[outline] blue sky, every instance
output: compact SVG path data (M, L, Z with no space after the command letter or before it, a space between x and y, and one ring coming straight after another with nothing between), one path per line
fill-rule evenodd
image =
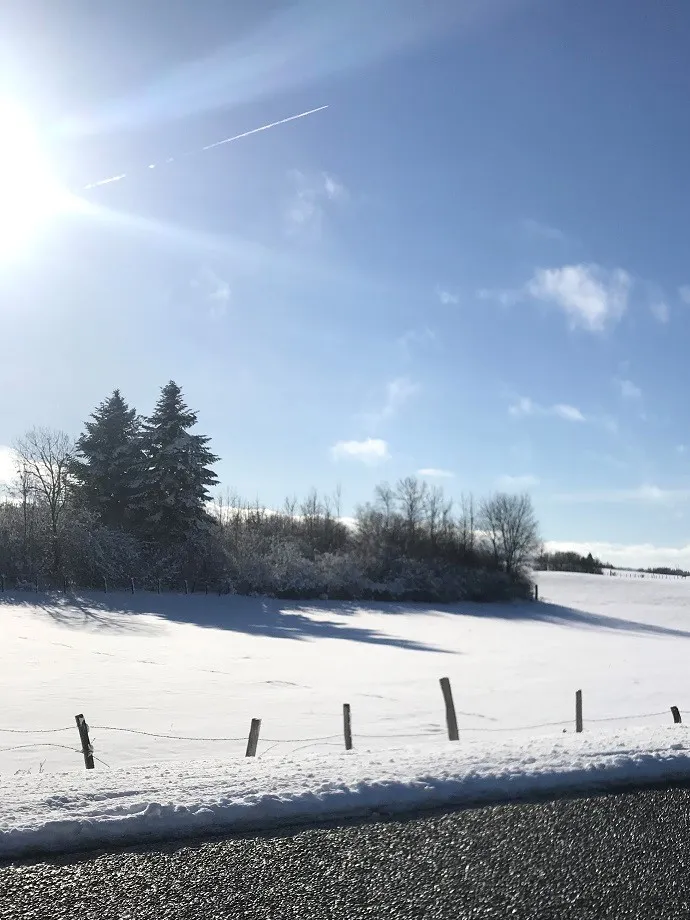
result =
M26 111L40 128L41 150L61 184L85 204L51 215L0 256L3 354L0 364L0 444L8 445L33 424L62 428L76 435L93 407L116 386L141 413L150 411L160 385L177 379L222 460L217 469L224 485L273 505L292 493L342 488L346 512L368 498L375 483L419 472L452 494L529 488L547 540L590 545L616 561L690 561L690 414L687 407L690 288L686 226L690 212L690 125L687 108L690 9L682 2L478 0L375 0L348 4L158 0L104 4L29 0L0 15L1 95ZM329 108L206 151L205 145L322 106ZM86 190L84 185L123 173L127 178ZM0 239L11 240L7 215L0 220Z

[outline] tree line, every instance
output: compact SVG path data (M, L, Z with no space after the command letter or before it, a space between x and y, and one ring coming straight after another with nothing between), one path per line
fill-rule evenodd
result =
M530 588L526 570L540 547L537 522L529 496L499 493L479 501L467 496L457 508L440 488L411 477L377 487L372 500L357 509L353 520L342 519L340 493L287 499L281 509L270 509L232 493L212 496L219 482L212 468L219 459L211 450L209 438L193 432L198 416L186 406L180 387L172 380L161 391L151 416L139 416L117 389L95 409L76 441L60 430L33 429L16 443L17 478L0 508L0 573L16 585L41 579L57 586L64 580L83 587L124 586L133 578L143 587L179 588L183 581L227 592L268 594L280 597L360 598L450 601L461 599L484 600L526 595Z

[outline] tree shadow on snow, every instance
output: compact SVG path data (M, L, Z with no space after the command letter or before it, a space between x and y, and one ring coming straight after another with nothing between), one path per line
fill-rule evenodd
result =
M335 639L410 650L454 654L459 652L364 627L328 618L327 613L352 616L356 611L338 602L329 604L317 602L289 601L260 597L184 595L143 593L132 595L117 593L107 595L9 594L0 597L0 605L20 607L36 611L61 626L75 630L104 631L154 636L162 634L170 623L186 624L272 638L299 640Z
M342 622L361 613L379 613L394 617L425 616L429 618L429 637L433 638L433 617L450 615L495 620L537 622L573 628L624 632L633 635L690 639L690 630L677 629L568 607L545 601L533 602L432 604L407 602L333 601L296 601L259 597L138 593L84 594L26 594L13 592L0 596L0 605L27 607L45 615L65 628L159 636L171 622L267 637L300 640L334 639L415 650L458 654L457 650L444 649L429 643L404 638L354 623Z

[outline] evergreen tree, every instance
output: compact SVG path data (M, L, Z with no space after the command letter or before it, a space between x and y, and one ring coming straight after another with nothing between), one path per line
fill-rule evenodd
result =
M210 438L188 433L197 421L197 414L189 410L183 400L180 387L171 380L162 390L152 416L144 420L142 438L144 458L137 484L137 510L141 534L149 539L169 544L185 541L211 521L205 506L209 499L208 487L218 484L217 475L209 468L220 459L207 448Z
M79 494L84 504L95 513L106 526L123 529L131 517L131 508L134 495L134 481L140 466L139 422L134 409L130 409L117 388L113 393L96 408L76 444L76 456L72 464L71 473L77 484Z

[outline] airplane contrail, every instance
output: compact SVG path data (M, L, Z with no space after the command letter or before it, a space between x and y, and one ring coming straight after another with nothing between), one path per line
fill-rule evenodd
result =
M322 111L329 108L328 104L297 114L276 121L221 140L182 154L177 157L167 157L162 163L169 164L176 160L215 148L232 142L308 116ZM122 173L84 185L83 190L88 190L124 180L130 174ZM153 163L148 165L148 169L156 169L160 164Z

